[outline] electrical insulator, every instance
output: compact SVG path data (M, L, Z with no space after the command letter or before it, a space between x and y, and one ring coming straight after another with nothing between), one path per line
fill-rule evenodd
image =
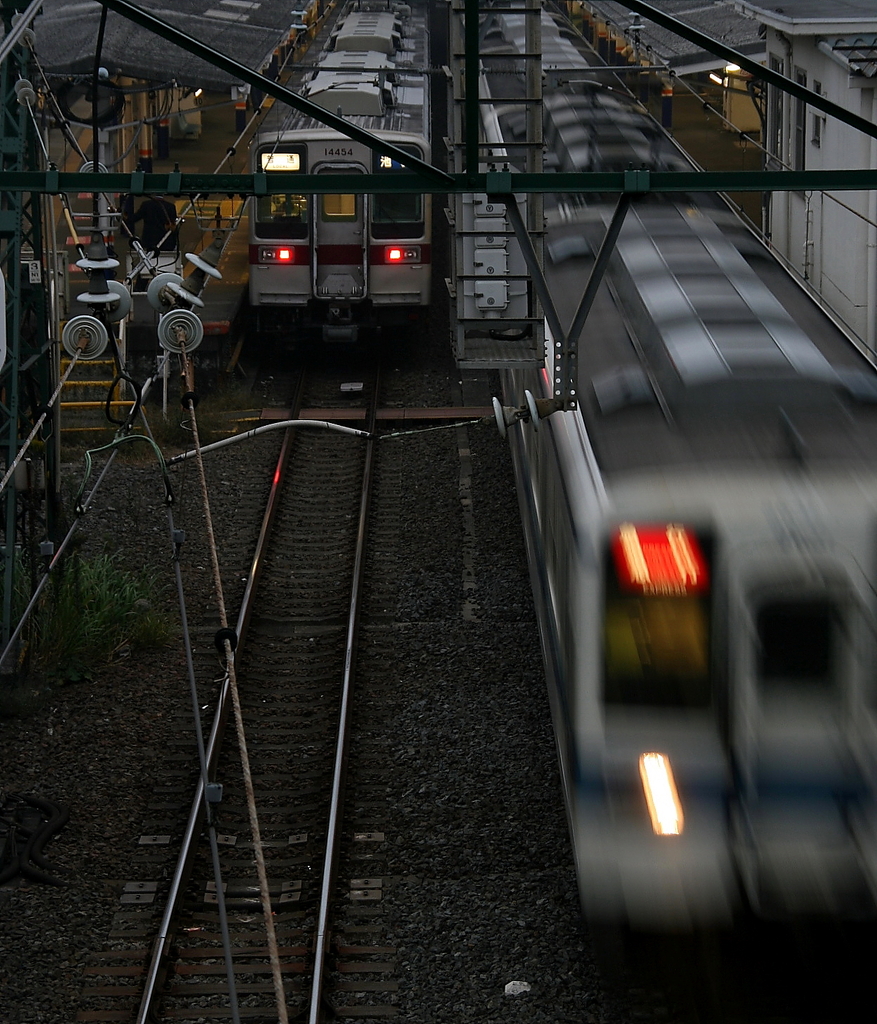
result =
M62 343L67 353L72 357L78 353L81 359L89 360L98 358L105 350L109 341L107 329L104 324L94 316L83 314L74 317L67 321L62 332Z
M197 316L189 310L179 309L173 309L162 316L159 321L157 330L160 344L166 351L181 353L184 346L187 355L199 346L204 336L203 325Z

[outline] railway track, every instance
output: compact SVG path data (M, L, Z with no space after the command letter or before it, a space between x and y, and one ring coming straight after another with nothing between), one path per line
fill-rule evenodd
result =
M347 1015L379 1018L393 1015L393 950L381 939L382 851L387 818L385 768L374 737L359 736L350 750L350 729L363 718L355 709L356 641L365 557L373 443L337 433L292 431L284 439L273 474L274 480L237 627L242 642L234 660L244 732L231 730L229 681L224 679L214 718L205 724L207 770L192 805L176 867L168 884L136 880L127 887L130 904L166 903L144 979L136 1020L279 1020L275 978L282 978L287 1018L318 1020ZM96 956L87 993L104 1004L79 1020L128 1019L133 990L140 987L142 949L123 949ZM257 814L269 893L273 936L266 927L249 817ZM169 847L179 820L166 824L171 831L143 837L142 845L154 852ZM379 385L374 375L363 384L373 426ZM300 389L295 404L319 404L324 398L317 389ZM241 771L242 738L253 770L246 786ZM355 801L345 816L348 773L356 779ZM365 722L386 725L372 709ZM141 943L150 933L145 923L138 930ZM204 821L204 791L211 811ZM128 1005L112 1009L113 997Z
M449 688L430 686L432 658L454 658L453 642L430 622L455 618L469 630L491 616L483 550L467 514L460 568L437 587L448 558L447 529L417 527L423 548L414 560L398 544L414 513L428 523L438 511L416 495L428 475L454 479L462 508L468 508L472 441L484 443L472 428L456 427L452 432L378 446L375 513L365 562L370 572L360 605L365 641L360 645L346 820L330 896L338 910L319 924L330 782L325 767L335 751L329 710L319 702L337 689L340 637L347 625L339 584L351 561L336 542L358 518L359 442L324 433L300 434L292 452L277 528L299 532L293 548L274 546L264 560L262 595L238 658L280 968L289 1020L307 1021L314 997L315 936L322 930L326 957L316 1019L434 1019L419 1013L426 989L454 992L447 959L434 955L429 974L411 975L412 950L436 948L425 914L441 923L449 893L468 890L473 866L486 853L479 906L497 885L493 915L514 963L516 920L505 909L511 893L529 883L497 870L496 818L483 819L478 796L461 783L472 762L453 760L457 743ZM85 977L72 1019L79 1021L232 1021L216 879L201 825L197 858L179 885L180 909L172 929L162 930L198 775L191 703L182 688L160 773L147 780L127 875L106 881L118 894L118 907L105 943L83 954ZM611 1001L624 1008L618 1018L682 1023L803 1020L769 981L761 985L745 956L710 979L710 950L689 951L682 942L658 952L645 946L648 969L635 970ZM240 1020L279 1020L236 745L228 727L224 758L213 775L224 787L213 819ZM221 558L229 608L237 609L248 589L239 567L253 564L259 510L266 501L282 444L280 431L265 436L234 476L219 456L204 459L209 476L249 526L223 543ZM222 673L215 644L216 612L201 579L200 602L190 601L202 726L209 735ZM337 371L316 377L300 400L310 416L331 411L353 425L365 424L360 393L340 386L368 379L366 373ZM419 418L472 415L475 406L420 411L404 404L408 385L389 381L382 390L380 430L394 414L403 428ZM258 385L264 420L288 418L291 377L277 371ZM479 672L477 652L461 649L462 692L470 703L491 687L491 670ZM445 833L470 837L457 850L466 868L430 879ZM498 776L479 780L497 808L507 808L516 784L497 757ZM433 731L428 750L418 731L397 732L398 711L403 703L423 705L423 729ZM462 909L453 924L461 966L476 947ZM399 590L432 590L431 603L410 605L405 622L396 618ZM446 466L424 444L456 434L456 446L444 445ZM277 701L290 687L282 674L297 663L296 698ZM563 1011L554 986L544 994L560 1020L581 1019ZM146 987L152 983L157 1008L142 1016ZM775 947L762 961L766 976L779 964ZM422 649L414 654L402 638L418 632ZM539 883L530 900L536 908L550 889ZM332 511L317 488L345 501ZM194 474L179 489L193 498ZM484 648L483 658L496 660L496 644ZM503 1019L503 1008L493 1003L490 1019ZM314 562L303 545L314 545Z
M338 884L344 916L327 927L329 1003L373 1014L395 1009L399 1020L455 1022L481 1006L486 1021L507 1020L510 999L531 1005L514 1010L577 1020L599 997L588 983L552 743L504 444L493 425L475 425L491 394L488 381L466 374L462 383L401 337L388 351L381 402L368 582L363 594L356 708L363 718L350 757L365 760L346 793L352 818L342 831L361 837L338 855ZM11 970L2 984L11 1022L136 1021L199 775L192 709L181 647L175 644L112 663L95 682L57 691L47 715L24 722L10 778L25 793L38 775L44 793L70 806L70 824L53 843L52 859L71 881L67 888L10 887L0 894L6 909L1 943ZM277 430L205 457L227 606L234 616L241 601L281 441ZM214 639L218 626L194 460L172 469L175 526L186 534L178 552L185 582L201 725L208 736L223 672ZM135 464L108 478L84 523L89 545L113 544L126 558L170 572L163 492L153 465ZM197 881L183 939L168 935L162 985L193 981L217 991L196 998L222 1020L226 974L206 868ZM295 873L283 873L272 899L287 988L302 1020L309 1002L303 965L312 957L304 915L317 913L310 851ZM360 398L341 386L368 376L332 355L324 385L303 397L307 412L358 425ZM241 944L260 951L261 909L245 875L230 871L224 879L233 925L247 934ZM243 1010L276 1019L268 959L255 953L237 973ZM288 385L276 363L256 376L251 409L261 407L264 421L289 417ZM240 856L249 831L232 813L241 802L228 788L214 822L221 855ZM264 840L283 841L269 855L291 859L291 827L260 818ZM274 722L274 751L254 759L254 773L278 774L274 761L291 745ZM277 660L286 658L273 622L261 646ZM180 999L166 1019L192 1019L194 1009ZM519 978L533 986L518 997L503 990ZM314 592L301 626L313 638ZM283 883L300 879L302 895L291 899ZM210 951L209 976L201 972L198 949ZM299 790L323 786L303 773ZM413 429L413 436L389 440L385 434ZM19 1003L8 992L29 994Z

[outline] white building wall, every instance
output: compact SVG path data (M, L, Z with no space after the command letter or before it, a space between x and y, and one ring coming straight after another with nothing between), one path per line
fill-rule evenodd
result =
M770 202L770 214L766 228L775 247L797 273L804 277L869 348L877 350L875 245L877 241L875 196L871 192L774 193ZM769 65L771 54L783 61L783 73L794 80L798 71L805 73L807 88L820 90L828 99L870 120L877 120L872 80L849 76L848 69L817 47L818 37L807 35L786 35L768 27L766 39ZM877 167L877 148L870 137L808 106L803 141L803 169L847 169ZM781 160L787 167L796 168L799 164L796 148L796 100L786 93L782 102Z

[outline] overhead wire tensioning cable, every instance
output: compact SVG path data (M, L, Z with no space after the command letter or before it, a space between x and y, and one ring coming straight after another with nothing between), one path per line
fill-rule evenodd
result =
M270 961L277 1005L278 1024L288 1024L288 1016L266 869L249 760L231 642L226 634L223 640L229 690L231 694L254 850ZM195 409L195 401L191 383L191 365L185 350L185 344L181 344L181 357L187 392L184 401L190 416L201 488L208 542L221 627L223 632L228 633L229 629L205 472L203 463Z
M40 428L46 419L48 414L74 369L79 358L87 343L84 339L78 346L76 351L71 358L70 364L60 379L54 392L47 402L44 410L35 423L30 433L23 443L20 450L0 481L0 492L2 492L33 441Z
M167 513L173 551L173 563L179 610L201 776L201 790L196 798L200 807L202 795L216 891L216 898L229 993L229 1008L233 1024L240 1024L240 1017L224 888L222 877L216 824L210 795L208 774L209 768L200 716L200 704L194 665L192 640L189 626L180 561L180 552L186 533L176 529L172 507L168 506ZM137 1018L137 1024L150 1020L153 994L162 968L162 958L153 955L145 980L141 1004ZM171 891L156 941L156 949L163 948L171 932L174 895ZM140 410L146 432L154 445L155 439L145 414ZM171 886L178 884L179 873ZM171 357L166 352L165 361Z

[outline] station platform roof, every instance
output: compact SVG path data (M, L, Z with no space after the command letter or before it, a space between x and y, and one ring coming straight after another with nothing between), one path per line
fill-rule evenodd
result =
M221 53L256 71L264 67L277 47L288 37L291 27L300 17L290 0L137 0L137 6ZM112 10L107 18L100 62L111 74L160 83L174 79L179 85L224 90L237 83L233 77L158 37ZM89 0L44 0L42 14L34 20L37 56L47 72L59 74L92 74L102 5Z
M874 32L877 27L877 4L872 0L833 0L829 3L824 0L783 0L782 4L758 2L754 0L735 0L736 6L770 26L794 34L814 34L848 32Z
M695 29L756 60L761 59L765 52L765 44L759 33L759 23L736 9L733 0L702 0L696 4L688 0L664 0L656 5L662 14L674 17ZM641 44L651 50L656 58L678 74L691 74L708 70L724 65L724 59L713 55L691 42L652 22L642 15ZM626 34L633 17L631 10L626 4L604 0L589 0L587 5Z

